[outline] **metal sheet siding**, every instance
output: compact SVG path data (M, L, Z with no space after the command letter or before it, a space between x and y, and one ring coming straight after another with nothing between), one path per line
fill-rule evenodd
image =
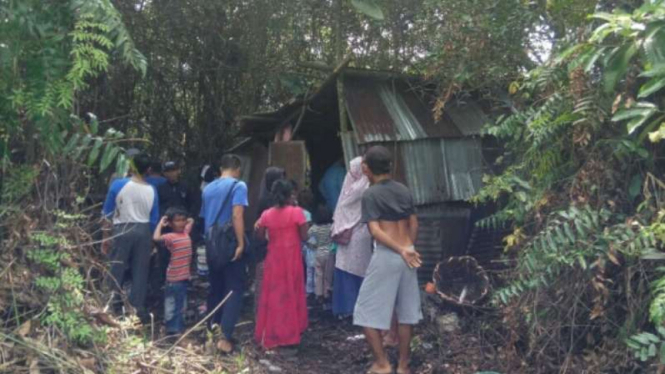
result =
M470 206L452 206L445 204L436 204L424 207L419 207L417 212L419 225L418 235L415 247L421 255L423 263L418 272L418 277L421 284L431 281L433 271L437 263L451 256L463 255L466 249L468 238L468 228L470 224Z
M405 170L405 180L412 192L416 205L422 205L452 201L465 201L474 195L481 188L483 168L480 142L472 138L464 138L460 139L428 139L399 143L401 157Z

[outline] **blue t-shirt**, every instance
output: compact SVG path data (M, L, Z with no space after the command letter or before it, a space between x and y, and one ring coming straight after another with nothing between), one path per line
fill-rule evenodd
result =
M218 215L223 203L227 196L231 187L236 180L232 178L219 178L207 185L203 191L202 198L202 203L200 217L204 219L204 232L207 233L210 227L214 224L214 220ZM238 181L233 189L231 199L227 204L224 211L220 216L219 223L222 224L231 219L233 206L248 206L247 189L246 183Z
M332 212L334 212L341 192L346 173L344 166L340 163L336 163L327 169L319 185L319 190L324 198L328 209Z
M150 176L145 178L145 181L149 184L156 188L163 184L167 182L167 178L160 176Z

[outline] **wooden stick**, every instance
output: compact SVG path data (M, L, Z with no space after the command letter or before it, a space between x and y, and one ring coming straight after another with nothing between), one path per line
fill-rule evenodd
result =
M205 322L221 308L230 297L234 293L231 290L224 299L204 318L191 328L176 341L171 348L170 348L159 357L158 361L175 349L179 343L193 331Z

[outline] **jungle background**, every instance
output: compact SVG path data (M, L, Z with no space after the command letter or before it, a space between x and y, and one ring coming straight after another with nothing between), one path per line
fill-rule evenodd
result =
M351 66L419 75L436 88L435 117L453 96L480 91L499 114L484 129L485 136L497 139L503 150L475 203L494 203L498 211L478 224L510 228L503 255L508 268L494 279L495 287L483 308L464 317L462 330L446 335L423 326L416 349L417 373L475 373L483 370L501 373L620 373L665 372L665 253L665 219L662 146L665 128L665 0L127 0L0 0L0 241L0 372L133 372L262 372L259 354L248 349L232 357L219 357L205 348L163 348L150 341L150 332L113 320L103 308L107 301L99 283L106 269L100 252L97 197L104 193L110 173L127 170L126 148L139 147L156 156L176 158L192 168L219 157L233 142L237 115L270 110L321 81L326 75L307 63L334 64L351 54ZM365 364L361 343L355 349L345 341L330 349L355 357L349 365ZM327 372L321 367L308 362L309 372Z

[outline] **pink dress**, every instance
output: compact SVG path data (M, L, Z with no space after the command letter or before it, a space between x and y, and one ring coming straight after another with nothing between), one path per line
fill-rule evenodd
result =
M308 326L304 273L299 228L306 223L302 209L298 207L288 206L281 208L270 208L263 213L259 220L259 225L266 228L268 237L268 250L264 265L263 279L258 303L255 336L256 341L267 349L282 346L296 345L300 343L301 335Z

